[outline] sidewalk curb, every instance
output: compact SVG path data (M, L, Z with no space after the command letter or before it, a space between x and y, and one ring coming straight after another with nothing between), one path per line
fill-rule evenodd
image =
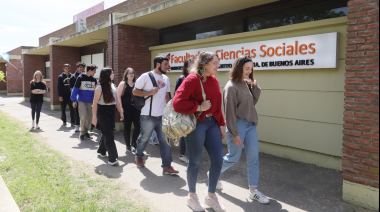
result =
M1 195L0 202L0 212L20 212L20 211L16 203L6 185L2 178L1 174L0 177L0 197Z

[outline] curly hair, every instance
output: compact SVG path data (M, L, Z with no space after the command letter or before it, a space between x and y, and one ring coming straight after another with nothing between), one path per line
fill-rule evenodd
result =
M213 60L214 56L217 56L219 60L219 55L213 52L206 51L202 51L197 58L195 62L192 66L191 71L192 74L196 74L200 77L203 77L203 81L206 81L207 78L205 74L204 76L204 69L207 64L211 61Z

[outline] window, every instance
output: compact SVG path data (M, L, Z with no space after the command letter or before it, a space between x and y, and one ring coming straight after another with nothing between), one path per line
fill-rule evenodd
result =
M332 18L347 16L347 0L332 0L330 1L325 1L306 5L278 11L247 17L245 21L246 31L252 31L283 26L314 21Z
M223 32L222 34L223 30L219 30L215 31L209 32L200 33L196 34L196 40L201 39L213 37L219 36L223 34Z
M45 62L45 71L44 78L46 79L50 79L50 61L46 61L48 62Z

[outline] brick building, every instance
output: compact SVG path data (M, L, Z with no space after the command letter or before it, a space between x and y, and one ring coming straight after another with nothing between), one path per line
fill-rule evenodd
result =
M87 18L85 30L77 32L75 23L40 38L38 47L22 50L22 56L24 71L22 86L23 90L10 89L9 82L16 79L16 73L8 77L8 92L22 92L26 99L31 95L26 85L33 72L38 69L45 70L50 91L45 96L52 109L60 108L56 90L56 78L62 71L63 63L71 63L74 72L76 62L95 63L100 67L112 66L115 73L115 83L118 84L125 69L132 66L139 75L152 68L152 59L159 54L166 55L171 52L170 63L173 69L168 74L173 92L176 78L180 77L181 61L204 49L214 49L220 55L222 63L218 77L222 90L228 79L227 73L231 58L239 54L250 54L257 63L255 76L263 90L257 108L259 113L260 125L258 129L260 144L260 151L286 158L342 171L344 200L372 209L378 209L379 205L379 120L379 72L378 68L379 32L379 0L268 0L248 1L212 0L208 1L188 0L149 0L145 1L129 0ZM284 67L290 61L301 64L300 66ZM261 60L266 58L271 67L264 68L265 62ZM314 47L314 51L305 52L303 48ZM286 52L285 48L291 49L291 55ZM323 57L334 52L329 59ZM300 42L309 42L308 46ZM21 67L21 63L13 61Z

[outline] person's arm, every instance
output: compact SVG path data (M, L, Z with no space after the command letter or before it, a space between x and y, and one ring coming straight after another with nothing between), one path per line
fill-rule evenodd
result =
M75 74L71 76L70 79L70 92L72 92L73 88L75 85Z
M70 98L73 103L72 104L75 109L77 106L77 97L81 83L80 77L79 79L78 77L75 83L75 85L72 91Z
M118 98L116 98L116 106L118 111L120 115L120 121L123 121L124 120L124 116L123 109L121 106L121 102L120 104Z
M117 104L121 110L119 110L123 112L121 113L124 113L122 105L121 96L124 88L126 84L124 83L126 82L121 82L118 87L117 90Z
M166 104L171 100L170 96L170 92L167 92L166 95Z
M31 82L31 91L33 94L37 94L37 91L35 89L34 83Z
M258 84L255 86L253 86L252 92L254 100L254 105L256 105L259 99L261 93L261 89L259 85Z
M60 99L62 98L62 93L61 93L63 85L63 82L60 76L59 75L58 80L57 89L58 95ZM63 100L59 100L61 101Z
M102 91L100 90L95 90L93 102L92 111L92 123L95 127L96 126L98 121L97 118L97 112L98 104L100 97L102 93ZM74 91L75 89L77 87L74 87Z

